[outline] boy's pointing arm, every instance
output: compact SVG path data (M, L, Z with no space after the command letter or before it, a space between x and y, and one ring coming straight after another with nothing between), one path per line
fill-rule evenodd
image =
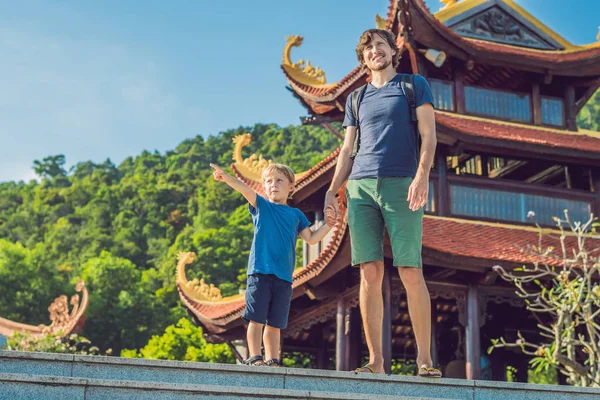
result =
M213 176L215 180L224 182L234 189L242 194L246 199L252 207L256 207L256 198L257 194L254 190L243 182L236 178L230 175L223 171L220 167L215 164L210 163L210 166L214 169Z

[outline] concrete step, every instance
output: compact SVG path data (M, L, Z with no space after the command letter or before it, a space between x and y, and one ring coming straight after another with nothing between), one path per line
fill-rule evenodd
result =
M506 400L510 399L545 400L577 398L583 400L600 399L600 389L589 389L562 386L450 379L437 379L401 376L375 375L375 374L287 368L253 367L238 365L121 358L117 357L84 356L44 353L0 351L0 374L38 375L56 377L134 382L142 387L157 383L174 384L180 388L186 385L219 387L238 387L252 393L261 393L265 390L278 390L326 393L330 392L360 394L376 400L384 396L405 396L409 398L424 398L466 400Z
M57 377L38 375L12 374L0 374L0 400L52 400L56 399L83 400L101 400L109 399L114 400L157 399L181 399L196 398L201 395L203 400L281 399L286 400L372 400L374 395L363 395L350 393L279 389L249 388L213 385L199 385L162 383ZM432 398L400 396L385 396L377 395L377 400L436 400Z

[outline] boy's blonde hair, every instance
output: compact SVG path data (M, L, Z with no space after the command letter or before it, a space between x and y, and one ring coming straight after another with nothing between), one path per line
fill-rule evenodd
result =
M274 170L282 174L290 181L292 185L295 185L295 175L293 170L289 166L282 164L271 164L265 168L262 173L262 179L264 183L266 177L268 177ZM291 191L288 197L291 198L293 191Z

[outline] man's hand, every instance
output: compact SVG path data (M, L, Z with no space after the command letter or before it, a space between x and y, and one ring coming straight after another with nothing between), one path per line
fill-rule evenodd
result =
M429 182L427 178L423 178L413 180L409 188L407 201L409 201L409 207L412 211L416 211L422 207L426 205L428 198Z
M337 221L337 217L336 212L333 206L329 205L325 207L324 214L326 224L331 227L334 227Z
M213 174L214 179L218 181L225 181L225 177L226 173L218 166L216 164L210 163L210 166L214 169Z
M328 191L325 196L324 213L325 220L328 226L335 226L340 217L339 205L334 193Z

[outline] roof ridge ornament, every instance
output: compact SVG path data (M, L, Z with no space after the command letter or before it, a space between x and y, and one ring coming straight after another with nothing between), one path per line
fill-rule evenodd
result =
M235 162L236 166L243 174L245 176L259 182L262 181L262 171L274 162L271 160L264 159L262 155L251 154L248 158L244 159L242 155L242 148L248 145L252 139L252 135L249 133L239 135L235 136L232 140L235 145L232 158Z
M457 4L460 0L440 0L440 2L444 4L444 8L443 6L442 9L446 9L451 7Z
M16 322L2 318L0 318L0 334L7 336L12 336L14 332L26 332L35 337L39 337L45 335L52 335L64 337L69 334L76 328L88 307L89 299L89 295L83 280L79 280L76 285L76 293L69 299L66 295L62 295L56 298L48 308L51 325L45 325L41 324L36 326ZM69 303L73 307L69 311Z
M244 177L257 182L262 182L262 173L269 165L274 164L272 160L263 158L261 154L260 155L252 154L248 157L244 159L242 153L242 149L250 143L252 139L252 135L249 133L239 135L235 136L232 140L235 145L232 157L233 161L235 161L235 165L238 170ZM295 174L295 179L297 180L304 176L309 171L304 171Z
M295 63L292 62L291 57L291 51L292 47L298 47L302 45L303 37L298 35L288 35L286 38L286 45L284 48L282 64L302 76L303 83L304 83L310 86L326 85L326 79L324 71L318 67L311 65L309 60L305 61L302 59Z
M383 17L382 17L378 14L377 13L375 17L376 23L376 28L378 29L385 30L386 28L387 19Z
M195 261L196 257L196 253L192 252L181 252L178 254L177 273L178 283L194 293L197 300L212 302L222 300L222 296L220 290L212 284L206 284L203 278L199 280L195 277L192 281L188 281L185 274L185 267Z

